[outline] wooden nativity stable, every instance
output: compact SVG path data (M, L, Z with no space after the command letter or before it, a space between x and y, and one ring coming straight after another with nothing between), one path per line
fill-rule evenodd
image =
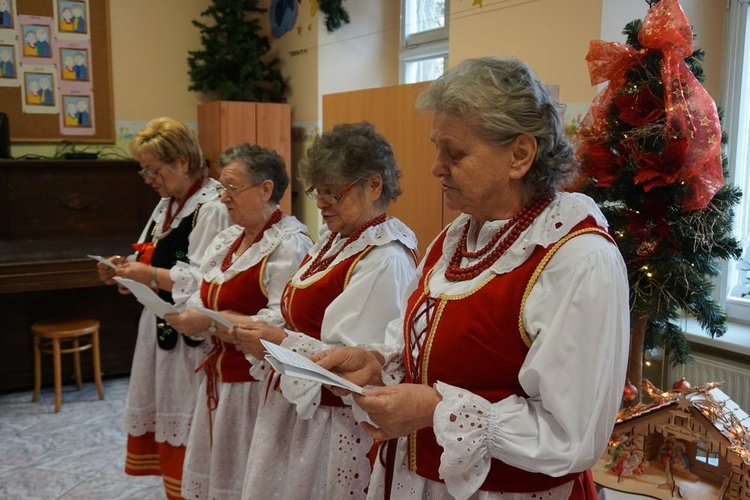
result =
M593 469L595 482L606 488L663 499L680 498L700 500L715 499L750 499L750 417L718 387L722 383L710 383L682 393L674 391L660 392L647 382L646 390L655 400L651 403L621 409L608 449Z

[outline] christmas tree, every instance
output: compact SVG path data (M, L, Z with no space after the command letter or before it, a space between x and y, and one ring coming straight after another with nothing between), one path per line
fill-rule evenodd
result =
M742 197L739 188L724 183L727 161L721 150L726 140L715 104L703 87L702 50L693 50L693 33L678 0L647 1L650 8L646 18L628 23L623 32L627 38L627 44L592 41L587 59L593 85L608 80L607 88L594 100L590 111L576 134L584 176L577 187L595 199L610 223L610 230L624 257L629 273L632 335L628 379L639 388L641 384L644 348L663 347L672 364L686 364L690 358L689 346L678 321L685 312L694 316L705 332L712 337L724 335L727 317L712 296L712 277L719 274L721 260L739 258L742 250L732 234L734 209Z
M193 19L192 23L200 30L203 49L196 51L188 51L189 76L192 83L188 90L201 92L218 99L236 101L275 102L284 102L287 85L281 74L279 67L280 63L279 59L266 57L271 47L268 38L260 34L262 29L258 15L266 10L258 6L259 0L213 0L208 8L201 13L201 17L209 17L213 22L209 25Z

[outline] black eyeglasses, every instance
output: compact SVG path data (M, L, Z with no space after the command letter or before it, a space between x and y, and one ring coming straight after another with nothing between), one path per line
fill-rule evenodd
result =
M305 191L306 196L311 200L315 202L321 201L328 205L334 205L340 202L351 189L358 184L359 181L354 181L343 188L342 190L335 194L331 193L319 193L317 189L313 186L312 186Z

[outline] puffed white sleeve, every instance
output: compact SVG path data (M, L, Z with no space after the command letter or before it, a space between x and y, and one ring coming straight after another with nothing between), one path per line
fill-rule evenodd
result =
M415 272L415 264L411 253L399 243L392 243L374 248L356 264L347 287L326 309L321 328L321 341L297 332L288 331L289 335L281 345L306 356L339 345L352 346L363 344L383 344L388 324L393 320L400 317L402 296L411 282ZM297 405L297 411L301 418L309 418L319 402L321 385L296 378L281 376L281 389L286 398Z
M217 200L213 200L201 206L195 225L188 238L188 263L178 261L170 270L170 276L173 282L172 293L172 299L177 306L183 304L198 290L202 275L201 268L210 254L206 250L217 234L231 224L225 206Z
M519 381L528 397L512 396L493 404L471 392L438 382L435 386L443 397L434 414L434 428L437 440L444 450L441 459L440 473L451 493L458 498L466 498L479 488L488 473L492 457L521 469L557 477L589 468L596 462L605 449L615 422L625 378L629 341L629 294L626 268L617 247L601 236L584 235L571 239L552 257L530 293L523 312L524 327L534 341L519 372Z

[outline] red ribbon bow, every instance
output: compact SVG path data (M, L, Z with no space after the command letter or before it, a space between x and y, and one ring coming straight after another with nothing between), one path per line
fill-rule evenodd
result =
M608 80L608 86L595 98L579 132L582 142L579 152L580 158L585 158L595 143L601 143L606 134L606 120L615 95L620 92L626 81L627 73L650 51L662 51L661 75L664 89L663 100L666 120L663 136L666 145L664 153L675 148L674 141L680 141L680 165L671 165L669 174L655 180L653 168L649 175L636 175L636 184L647 177L650 181L643 186L646 192L653 186L680 182L692 188L682 204L684 210L704 209L724 183L721 159L721 127L715 103L684 62L684 58L693 53L692 30L678 0L662 0L650 10L643 22L638 38L644 49L640 52L625 44L597 40L591 41L587 59L592 86ZM661 114L651 114L654 120ZM675 166L679 174L674 175Z
M145 242L141 243L134 243L132 246L134 250L138 253L136 261L146 264L150 264L154 250L155 246L152 242Z

